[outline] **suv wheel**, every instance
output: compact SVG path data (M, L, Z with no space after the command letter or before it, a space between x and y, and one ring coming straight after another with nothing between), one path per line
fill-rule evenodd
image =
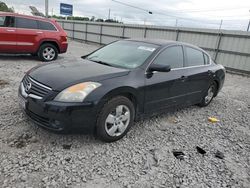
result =
M133 103L127 98L122 96L119 96L112 99L106 103L103 107L97 120L97 136L103 141L108 142L112 142L116 141L120 139L125 135L133 124L134 122L135 111Z
M46 43L42 45L41 46L38 52L38 54L39 58L43 61L47 61L46 62L55 60L56 58L57 60L58 52L57 48L54 45L49 43Z

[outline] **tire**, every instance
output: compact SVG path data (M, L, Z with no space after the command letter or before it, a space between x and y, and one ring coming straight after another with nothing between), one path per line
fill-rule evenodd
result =
M38 54L40 60L46 62L52 61L56 59L57 59L58 55L58 50L55 45L48 43L44 43L46 44L42 44L39 49Z
M134 123L135 111L133 103L127 98L123 96L118 96L114 98L113 98L106 103L101 110L97 119L96 130L97 137L101 140L105 142L113 142L118 140L125 136L128 131L133 124Z
M204 107L209 105L213 99L216 94L217 89L217 85L214 81L209 87L202 99L201 103L197 104L201 107Z

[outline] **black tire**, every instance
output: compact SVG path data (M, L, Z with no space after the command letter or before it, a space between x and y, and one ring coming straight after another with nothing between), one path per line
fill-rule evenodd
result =
M42 44L39 49L38 54L40 60L46 62L52 61L56 59L57 59L58 55L58 50L55 45L48 43L44 43L46 44ZM47 50L51 52L51 54L46 53L46 49Z
M123 96L118 96L116 97L111 99L105 104L101 110L97 119L96 130L97 137L101 140L107 142L113 142L118 140L125 136L128 131L133 124L134 123L135 111L133 103L127 98ZM129 120L125 121L120 120L117 114L117 108L121 108L122 110L123 116L121 113L120 117L122 120L121 116L126 117L130 117ZM108 116L112 115L119 121L114 120L115 124L112 123L110 124L105 121L108 121ZM111 129L112 128L117 129L117 130L113 133L117 135L111 135L109 134ZM124 129L122 132L119 127L121 124L122 126L121 130ZM128 113L128 109L129 111L129 116ZM107 128L110 126L111 128ZM126 113L127 115L124 114Z
M213 82L209 87L206 92L202 99L201 103L197 104L201 107L204 107L209 105L215 96L217 91L217 86L216 82ZM209 92L211 91L212 93Z

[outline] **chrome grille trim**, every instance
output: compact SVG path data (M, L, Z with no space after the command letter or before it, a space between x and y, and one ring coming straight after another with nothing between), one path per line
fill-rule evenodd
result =
M28 75L28 79L29 79L36 84L42 87L51 91L52 91L52 88L51 88L40 83L36 81L29 76Z

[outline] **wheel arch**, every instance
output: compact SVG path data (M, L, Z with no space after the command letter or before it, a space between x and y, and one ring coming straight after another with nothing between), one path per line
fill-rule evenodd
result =
M44 44L48 43L54 45L57 49L59 54L60 52L60 48L58 43L56 42L58 41L50 40L44 40L42 41L41 41L39 45L39 49L36 51L38 52L41 46Z
M123 96L127 98L133 103L135 110L135 117L137 117L137 115L141 108L141 106L139 102L139 96L138 92L135 88L128 86L123 86L125 87L121 87L113 89L106 93L101 99L99 103L99 108L101 109L104 104L109 100L117 96Z

